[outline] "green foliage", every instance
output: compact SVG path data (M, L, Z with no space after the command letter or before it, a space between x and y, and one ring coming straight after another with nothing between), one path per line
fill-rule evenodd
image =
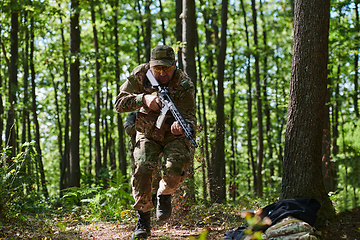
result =
M132 198L128 191L128 184L125 177L119 172L113 172L113 179L106 188L102 185L91 187L84 185L80 188L76 187L66 189L66 194L64 195L62 200L65 207L69 210L73 212L79 211L83 213L85 217L88 221L111 220L126 220L130 215L129 204L132 200Z
M37 155L34 146L37 143L33 142L22 144L24 151L20 153L15 157L11 159L8 157L10 154L10 148L5 148L1 151L0 184L0 218L13 216L21 212L36 212L41 211L49 207L48 201L44 199L43 195L34 190L34 174L25 174L25 170L34 162Z

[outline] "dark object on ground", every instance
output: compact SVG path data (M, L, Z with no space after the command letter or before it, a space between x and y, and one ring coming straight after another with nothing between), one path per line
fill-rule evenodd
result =
M314 226L317 217L316 213L320 208L320 203L316 199L310 198L299 198L295 199L283 199L279 201L264 207L262 211L259 216L262 219L266 217L270 218L272 224L268 225L257 225L252 228L253 231L260 231L265 232L269 227L274 225L282 219L291 216L302 221L306 222L312 226ZM245 228L242 226L237 229L233 231L229 231L225 233L223 240L239 240L244 234Z
M236 228L238 229L232 230L225 232L225 238L224 236L223 240L239 240L245 235L244 231L248 228L245 226L239 226L241 227Z
M291 216L308 223L312 226L314 226L317 217L317 213L321 206L321 205L316 199L310 198L298 198L294 199L283 199L276 202L265 207L260 215L261 218L268 217L271 219L273 225L277 223L280 220L288 216Z

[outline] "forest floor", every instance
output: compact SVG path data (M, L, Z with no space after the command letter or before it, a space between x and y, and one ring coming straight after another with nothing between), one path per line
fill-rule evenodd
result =
M110 221L104 222L95 222L83 221L81 217L74 214L69 214L61 216L57 214L31 214L22 216L22 220L16 219L5 221L0 221L0 239L37 239L45 240L54 239L61 240L84 239L99 240L122 239L131 239L131 235L135 227L136 218L132 212L127 222ZM186 211L175 211L172 217L165 223L158 223L152 219L152 230L150 240L167 239L205 239L199 236L207 232L206 239L222 239L226 231L233 229L241 225L242 219L237 212L228 211L227 209L210 214L198 209L190 209ZM337 220L325 227L318 228L317 233L321 240L329 240L346 239L353 240L360 239L360 208L357 208L337 214Z

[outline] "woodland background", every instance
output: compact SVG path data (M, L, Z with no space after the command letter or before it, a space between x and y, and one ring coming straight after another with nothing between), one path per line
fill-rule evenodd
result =
M59 200L65 198L97 204L93 198L106 189L105 200L99 200L97 207L106 207L102 203L111 201L124 207L106 210L122 217L132 200L129 191L129 136L125 135L122 125L127 114L117 114L113 108L113 103L121 85L137 65L149 61L150 50L158 44L171 45L177 52L178 66L192 78L197 88L197 109L198 125L196 140L199 146L196 151L193 166L179 196L197 201L222 203L244 199L278 198L281 190L293 47L294 2L275 0L229 1L174 1L164 0L102 1L62 1L3 0L0 4L1 9L0 42L0 87L1 177L1 194L13 189L19 204L34 208L50 199ZM359 206L359 166L360 150L358 69L359 57L359 1L335 1L331 1L330 16L327 92L322 141L322 174L327 193L340 211ZM11 194L1 199L1 214L14 207L8 200L16 197ZM33 201L32 205L21 202L19 198Z

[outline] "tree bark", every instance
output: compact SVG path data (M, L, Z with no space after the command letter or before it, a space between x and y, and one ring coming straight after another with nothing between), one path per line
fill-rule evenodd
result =
M260 198L263 194L262 172L263 156L263 129L262 108L261 89L260 80L259 59L259 55L257 31L257 15L255 3L255 0L252 0L252 6L254 35L254 39L255 51L254 55L255 61L255 82L256 86L257 118L257 129L258 131L257 136L258 140L257 151L256 174L256 185L257 183L256 190L257 194Z
M234 120L235 118L235 104L237 95L236 92L236 69L237 71L236 64L236 50L233 54L232 59L232 82L231 86L230 103L230 110L231 108L230 117L230 124L229 128L230 128L231 149L231 153L229 165L230 169L230 174L231 180L228 182L230 182L229 187L230 196L232 197L233 201L235 201L237 195L236 188L237 183L236 182L236 176L237 174L235 156L237 155L236 152L236 131L237 133L236 124ZM232 41L232 48L235 49L235 41L234 36L231 37Z
M60 198L63 194L62 190L68 187L69 177L69 164L70 166L69 159L70 152L69 145L69 125L70 127L69 111L70 99L68 87L68 77L67 54L67 50L65 44L65 40L63 24L61 14L59 15L61 26L60 30L61 30L62 47L63 67L64 85L63 90L64 88L65 104L65 112L64 135L64 150L63 155L61 159L60 166L60 181L59 185L60 189ZM59 8L61 8L60 2L58 4Z
M256 173L255 162L253 152L252 140L252 136L251 132L253 127L252 116L252 90L251 73L251 69L250 65L251 61L250 55L247 55L246 66L246 77L248 88L247 96L248 94L247 103L247 115L248 119L247 126L247 144L249 159L249 165L251 165L251 169L252 169L254 191L256 192L257 182ZM246 17L246 13L244 5L243 0L241 0L241 6L244 19L244 21L246 37L247 48L250 49L249 36ZM248 186L249 192L250 190L250 184L249 182Z
M358 72L359 68L358 65L359 57L359 53L357 52L355 52L354 63L354 69L355 73L354 78L354 94L353 98L354 104L354 109L356 117L359 119L360 115L359 111L359 107L358 103L359 99L359 91L358 87L359 83L359 77ZM355 3L355 10L356 22L355 24L357 28L358 30L360 26L359 15L358 4L360 3ZM357 50L358 52L359 50L359 44L356 46ZM359 42L359 37L356 37L357 41L358 44Z
M93 30L93 40L95 52L95 121L95 168L96 178L98 179L100 178L99 174L101 166L101 160L100 130L100 87L101 89L100 80L100 69L99 52L98 39L96 26L96 22L94 6L93 4L91 7L91 15Z
M208 131L206 113L206 104L205 99L204 88L202 79L201 62L199 44L198 31L196 31L197 36L196 45L198 57L199 78L198 76L198 78L200 87L201 101L199 100L198 108L200 109L200 104L201 102L202 110L202 118L200 114L201 111L199 109L199 122L200 126L203 126L204 138L201 142L202 142L201 152L201 156L203 175L203 199L207 201L208 195L208 190L209 180L210 176L209 175L211 172L209 152L208 135ZM207 180L206 177L206 170L208 174Z
M0 134L1 132L0 141L0 146L3 146L3 139L2 135L4 128L4 124L3 119L1 116L0 121ZM2 91L0 91L0 116L4 115L2 114L4 113L3 96ZM0 70L0 88L2 88L3 84L3 80L2 75ZM3 44L1 38L1 33L0 36L0 44L2 48L3 46ZM0 58L0 65L4 64L1 61L2 58ZM0 27L0 33L2 30L1 25ZM6 60L6 56L2 56L5 58Z
M15 119L15 112L14 108L16 103L18 83L17 75L18 69L18 33L19 29L18 18L18 13L16 9L17 0L12 0L11 3L15 7L12 7L11 20L11 33L10 33L12 41L11 42L11 53L10 62L9 77L8 86L9 91L8 100L10 105L7 114L7 123L6 128L5 139L10 139L5 142L9 142L10 147L12 145L10 157L16 156L16 142Z
M176 16L176 37L177 43L181 43L182 41L182 21L181 16L183 9L182 4L183 0L176 0L176 10L175 8ZM183 69L182 56L182 51L177 51L178 55L177 60L178 58L178 67L181 69Z
M80 123L80 98L79 94L80 88L80 74L79 67L80 63L79 59L80 47L80 28L79 21L80 13L79 0L72 0L71 3L70 28L70 53L71 57L70 68L70 102L71 100L70 108L71 118L70 122L71 130L69 172L69 187L80 187L80 169L79 146L79 139L80 131L79 127Z
M118 139L119 137L118 144L118 154L119 166L120 170L123 175L123 176L127 176L126 172L127 168L127 166L125 150L124 135L123 122L121 115L122 114L117 114L117 123ZM115 70L116 92L119 93L121 84L120 81L120 69L119 54L118 33L117 17L118 11L114 10L115 14L114 15L114 29L113 29L115 41ZM117 9L118 7L118 1L114 0L114 8ZM140 53L140 51L138 48L138 53Z
M216 106L216 135L215 154L214 158L215 162L214 167L214 176L217 181L217 187L215 195L215 202L221 203L226 201L226 188L225 155L224 153L225 149L225 128L224 105L225 101L224 96L224 83L225 61L227 42L226 38L228 5L228 0L222 1L221 22L221 27L220 48L217 61L217 70L218 90Z
M327 194L321 174L321 147L322 141L327 82L328 38L329 31L330 1L316 0L312 1L302 0L295 0L293 52L287 126L286 127L285 146L284 167L280 199L312 197L318 200L322 205L317 215L317 225L324 224L335 216L335 212L331 202Z
M273 178L275 170L274 169L274 163L272 160L273 156L272 129L271 123L270 106L267 94L268 93L267 89L268 85L268 57L267 34L267 26L266 20L263 13L263 9L262 0L260 0L260 14L263 25L263 42L264 46L263 63L263 91L264 95L263 97L264 101L264 105L265 125L265 135L267 140L268 156L268 161L264 160L264 169L269 169L270 173L266 182L265 180L265 185L269 184L270 189L273 189ZM269 165L266 164L269 162Z
M38 121L37 112L36 91L36 87L35 80L36 76L35 72L34 55L34 44L35 40L34 33L34 21L32 17L31 21L30 52L30 63L31 77L32 93L31 91L32 97L32 106L33 120L35 127L35 133L36 149L37 153L36 158L37 170L39 168L41 185L43 194L44 194L45 198L48 198L49 196L46 184L45 173L42 160L42 153L40 145L40 126Z
M146 18L145 27L145 34L144 38L145 52L146 62L148 62L150 61L151 43L151 26L152 24L150 7L152 0L145 0L145 14Z
M24 94L23 101L24 109L23 107L22 118L22 133L21 135L22 139L21 141L23 145L27 140L26 138L27 132L27 128L29 120L29 102L28 104L29 97L29 93L28 89L29 83L29 66L28 62L29 56L28 58L29 46L29 32L27 28L25 30L25 38L24 36L25 43L25 47L23 50L23 66L24 74L23 79L24 83L23 88L24 88L23 92ZM28 21L27 17L28 13L29 12L25 11L24 16L24 25L28 25Z
M195 0L183 0L183 13L182 36L183 41L182 54L182 59L183 69L185 73L189 76L193 83L196 89L196 82L197 77L196 72L195 53L196 35L197 27L196 23L195 8ZM194 174L193 163L192 161L190 167L188 171L188 178L194 181ZM190 192L195 192L194 184L190 184L188 187L190 188ZM195 194L190 196L193 203L195 200Z
M160 12L161 24L162 30L161 28L162 41L165 46L166 44L166 30L165 25L164 14L161 0L159 0L159 6Z

